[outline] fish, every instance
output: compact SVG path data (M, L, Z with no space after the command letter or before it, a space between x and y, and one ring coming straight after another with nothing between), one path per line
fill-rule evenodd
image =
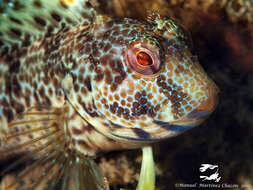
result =
M191 39L188 33L177 21L163 16L156 12L150 12L146 20L140 20L129 18L118 18L103 14L87 0L8 0L0 2L0 162L1 190L19 190L60 189L64 190L109 189L108 184L103 174L93 160L107 152L118 150L142 148L148 146L152 143L173 137L201 124L214 110L218 101L218 88L211 78L207 75L199 63L197 57L191 53Z

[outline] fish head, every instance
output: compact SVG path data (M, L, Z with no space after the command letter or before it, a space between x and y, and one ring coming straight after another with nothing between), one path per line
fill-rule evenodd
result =
M89 101L85 104L91 108L78 108L80 114L99 131L111 138L134 143L155 141L170 137L200 124L213 112L217 103L217 97L218 89L214 82L209 78L199 63L196 57L190 52L190 39L184 29L170 18L164 18L157 13L151 13L146 21L139 21L132 19L104 19L103 22L99 21L94 25L93 32L96 43L91 42L90 47L94 47L92 54L92 69L90 71L90 88Z

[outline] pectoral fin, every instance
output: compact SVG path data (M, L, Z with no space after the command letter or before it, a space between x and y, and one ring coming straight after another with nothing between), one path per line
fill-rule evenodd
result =
M0 149L0 165L5 162L0 171L0 177L2 181L0 185L0 190L54 190L59 187L63 190L82 190L91 189L98 190L107 189L104 178L99 169L93 162L75 152L70 146L71 136L68 135L67 130L70 119L69 114L68 116L69 107L67 106L63 108L41 108L32 108L18 116L10 123L8 124L8 128L5 132L1 142L3 143ZM8 158L15 158L13 162L9 163Z

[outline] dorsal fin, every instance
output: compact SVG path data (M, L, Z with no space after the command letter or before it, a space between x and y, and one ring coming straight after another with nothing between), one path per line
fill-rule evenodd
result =
M28 46L32 41L40 36L50 35L51 33L56 32L66 26L72 27L78 23L82 24L85 23L90 24L94 20L96 12L95 11L87 0L6 0L0 0L0 57L10 52L11 50L19 48L24 46Z

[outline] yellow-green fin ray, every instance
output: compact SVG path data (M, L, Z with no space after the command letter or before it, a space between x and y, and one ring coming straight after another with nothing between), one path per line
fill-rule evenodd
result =
M155 166L153 158L152 148L151 146L147 146L142 148L143 153L141 169L140 176L137 188L137 190L154 190L155 188Z

